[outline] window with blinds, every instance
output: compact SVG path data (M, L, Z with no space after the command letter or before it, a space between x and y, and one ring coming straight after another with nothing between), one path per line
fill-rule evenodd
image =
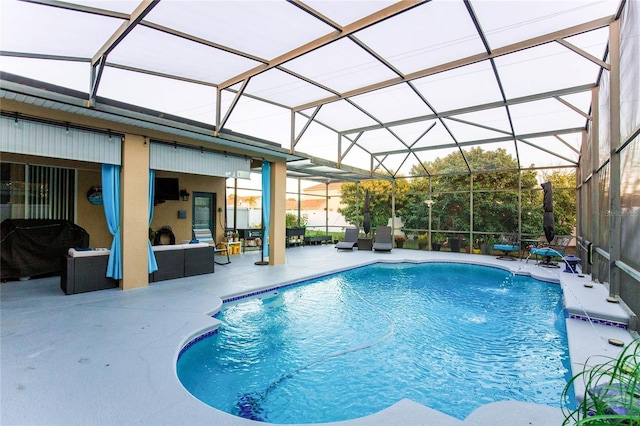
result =
M74 221L75 217L75 181L76 177L75 170L45 166L8 163L1 163L0 168L0 211L1 219L60 219Z

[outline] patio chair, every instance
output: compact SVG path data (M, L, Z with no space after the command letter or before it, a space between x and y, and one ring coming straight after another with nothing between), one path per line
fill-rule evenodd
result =
M352 250L357 244L359 233L359 227L347 227L345 231L344 239L342 242L338 242L334 247L339 250L344 249Z
M496 259L504 260L508 260L512 261L517 259L513 256L513 252L519 251L520 247L519 240L516 234L502 234L500 238L500 242L493 245L493 250L500 251L503 253Z
M532 255L536 256L537 263L539 266L551 268L558 268L559 266L551 260L555 257L563 258L567 247L573 238L572 236L556 235L552 241L547 245L531 248L529 257Z
M392 251L392 244L393 240L391 227L387 226L380 226L376 228L375 236L375 240L373 246L373 251Z
M205 228L203 229L197 229L193 228L193 240L209 244L212 248L214 252L214 263L221 265L229 264L230 262L229 252L229 248L226 243L222 243L216 244L214 239L210 230ZM215 260L215 255L218 254L222 254L222 253L226 254L227 260L226 262L219 262Z

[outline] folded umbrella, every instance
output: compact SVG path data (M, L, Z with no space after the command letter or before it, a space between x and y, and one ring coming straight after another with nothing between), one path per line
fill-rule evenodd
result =
M544 212L543 219L543 229L548 243L551 243L555 236L555 222L553 208L553 193L552 186L551 182L546 182L541 185L543 189L543 208Z

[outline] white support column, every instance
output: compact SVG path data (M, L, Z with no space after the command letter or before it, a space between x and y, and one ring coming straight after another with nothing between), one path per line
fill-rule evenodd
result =
M590 226L591 240L593 252L593 265L591 265L591 270L592 278L599 277L599 263L596 259L598 255L594 249L600 245L599 230L601 225L602 213L600 206L599 185L598 170L599 162L599 87L592 88L592 110L591 114L593 118L590 134L590 144L589 149L591 153L591 174L589 187L591 198L591 203L587 207L592 219Z
M610 193L609 218L609 278L611 295L620 295L620 271L616 265L621 257L621 249L620 245L622 240L621 229L621 198L620 193L621 175L620 155L617 149L620 144L620 21L616 20L610 24L609 43L609 51L611 67L610 74L610 148L610 182L609 189Z
M328 235L329 231L329 188L330 182L326 182L325 191L325 235Z
M392 191L391 208L392 218L391 223L392 237L395 241L395 237L396 233L395 231L396 217L395 205L396 189L396 184L395 177L392 183Z

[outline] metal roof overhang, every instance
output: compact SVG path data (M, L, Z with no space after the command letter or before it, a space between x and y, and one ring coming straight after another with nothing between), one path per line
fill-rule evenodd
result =
M364 180L381 179L393 181L392 176L377 173L373 173L357 168L343 165L339 168L330 161L315 157L309 157L304 159L291 161L287 162L287 174L289 178L294 178L328 183L349 181L350 182L358 182Z
M217 137L213 136L214 126L136 106L103 98L92 108L87 107L88 94L4 72L0 72L0 99L12 100L27 104L122 124L156 131L170 135L184 137L216 145L220 147L227 147L244 151L248 155L255 157L265 155L285 159L287 163L287 177L324 182L357 181L369 179L392 179L385 175L373 174L368 171L352 167L343 166L339 168L329 161L291 152L276 143L241 134L225 129Z
M247 155L259 156L268 155L286 159L288 161L302 159L299 155L292 154L286 149L275 143L238 134L228 130L223 132L217 137L213 136L213 126L124 103L101 98L99 104L92 108L87 107L88 94L18 76L0 71L0 98L74 114L157 131L170 135L181 136L226 147L248 151Z

